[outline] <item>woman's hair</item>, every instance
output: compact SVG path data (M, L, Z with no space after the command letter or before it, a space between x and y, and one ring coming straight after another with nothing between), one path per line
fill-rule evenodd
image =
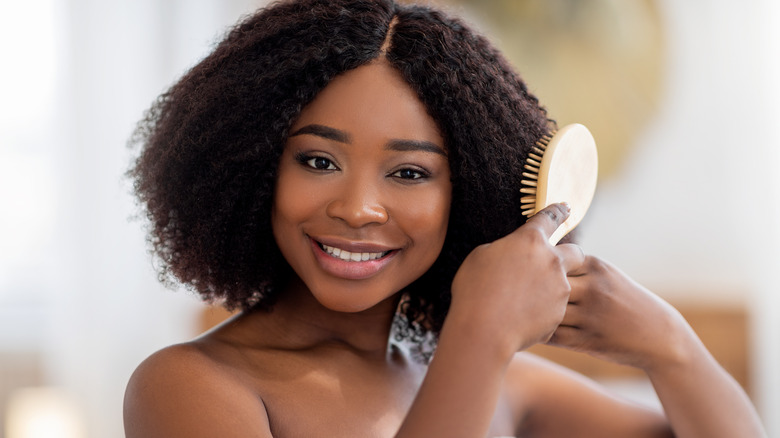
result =
M453 193L448 231L441 254L427 273L405 288L400 308L400 336L419 341L426 330L438 334L449 307L451 282L458 267L473 248L507 234L526 221L520 210L520 180L525 157L535 142L554 125L507 61L488 41L459 20L429 7L397 4L390 0L304 0L279 2L248 17L235 26L209 56L195 66L153 104L129 143L142 146L128 175L133 179L135 192L150 221L149 241L158 259L159 278L168 285L180 282L197 291L205 300L220 301L231 308L270 307L292 272L276 245L271 230L271 211L278 164L290 127L303 109L335 76L384 56L417 94L440 129L448 151Z

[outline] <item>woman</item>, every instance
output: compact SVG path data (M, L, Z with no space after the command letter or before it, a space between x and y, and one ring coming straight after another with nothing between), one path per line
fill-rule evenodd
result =
M293 436L406 437L559 436L704 437L763 436L759 420L743 391L715 362L678 312L608 264L567 243L552 247L546 239L569 214L565 205L552 205L524 223L519 201L520 169L533 143L553 127L545 112L502 56L484 39L457 20L427 7L398 5L390 1L306 0L279 3L240 22L217 48L158 100L137 132L141 153L130 174L151 222L150 240L161 262L161 278L183 283L208 298L242 310L237 316L195 340L157 352L139 366L129 383L124 407L127 437L278 437ZM663 414L614 398L589 380L522 351L539 342L549 342L645 370L665 407Z

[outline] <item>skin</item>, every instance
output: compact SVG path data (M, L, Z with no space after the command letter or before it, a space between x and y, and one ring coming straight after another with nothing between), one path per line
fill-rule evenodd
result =
M331 82L303 111L293 127L280 162L273 218L274 235L281 251L297 273L271 312L243 312L193 341L161 350L142 363L131 378L125 400L126 437L283 437L290 436L435 437L521 436L526 437L705 437L764 436L754 410L737 384L717 365L678 312L612 266L569 244L550 246L547 239L568 214L566 205L551 205L510 235L475 249L462 264L452 284L452 305L442 330L436 354L428 367L413 361L405 347L392 342L390 330L399 290L429 268L440 252L446 231L451 194L446 148L434 121L399 74L381 60L348 72ZM584 377L522 351L539 342L548 342L646 370L665 408L665 415L615 398ZM379 260L351 264L328 255L320 244L356 252L378 253Z

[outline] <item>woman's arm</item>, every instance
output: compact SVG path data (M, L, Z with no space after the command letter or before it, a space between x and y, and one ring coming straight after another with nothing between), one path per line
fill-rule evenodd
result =
M646 369L677 437L682 438L705 437L709 438L726 437L766 437L759 418L747 396L739 385L715 360L695 335L691 334L683 353L676 362L661 363Z
M574 272L570 278L572 291L564 320L551 339L551 343L587 353L611 361L640 368L646 372L655 388L675 435L679 438L764 437L765 433L753 406L740 386L720 366L706 349L685 320L673 307L635 282L609 263L589 256L579 272Z

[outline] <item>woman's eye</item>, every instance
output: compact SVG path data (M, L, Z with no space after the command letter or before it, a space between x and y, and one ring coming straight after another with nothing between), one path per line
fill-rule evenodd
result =
M321 157L311 157L306 159L305 164L314 169L321 170L336 170L336 167L329 159Z
M423 178L427 176L426 174L421 171L413 169L408 168L402 169L397 171L392 174L392 176L403 179L410 180L415 180Z

